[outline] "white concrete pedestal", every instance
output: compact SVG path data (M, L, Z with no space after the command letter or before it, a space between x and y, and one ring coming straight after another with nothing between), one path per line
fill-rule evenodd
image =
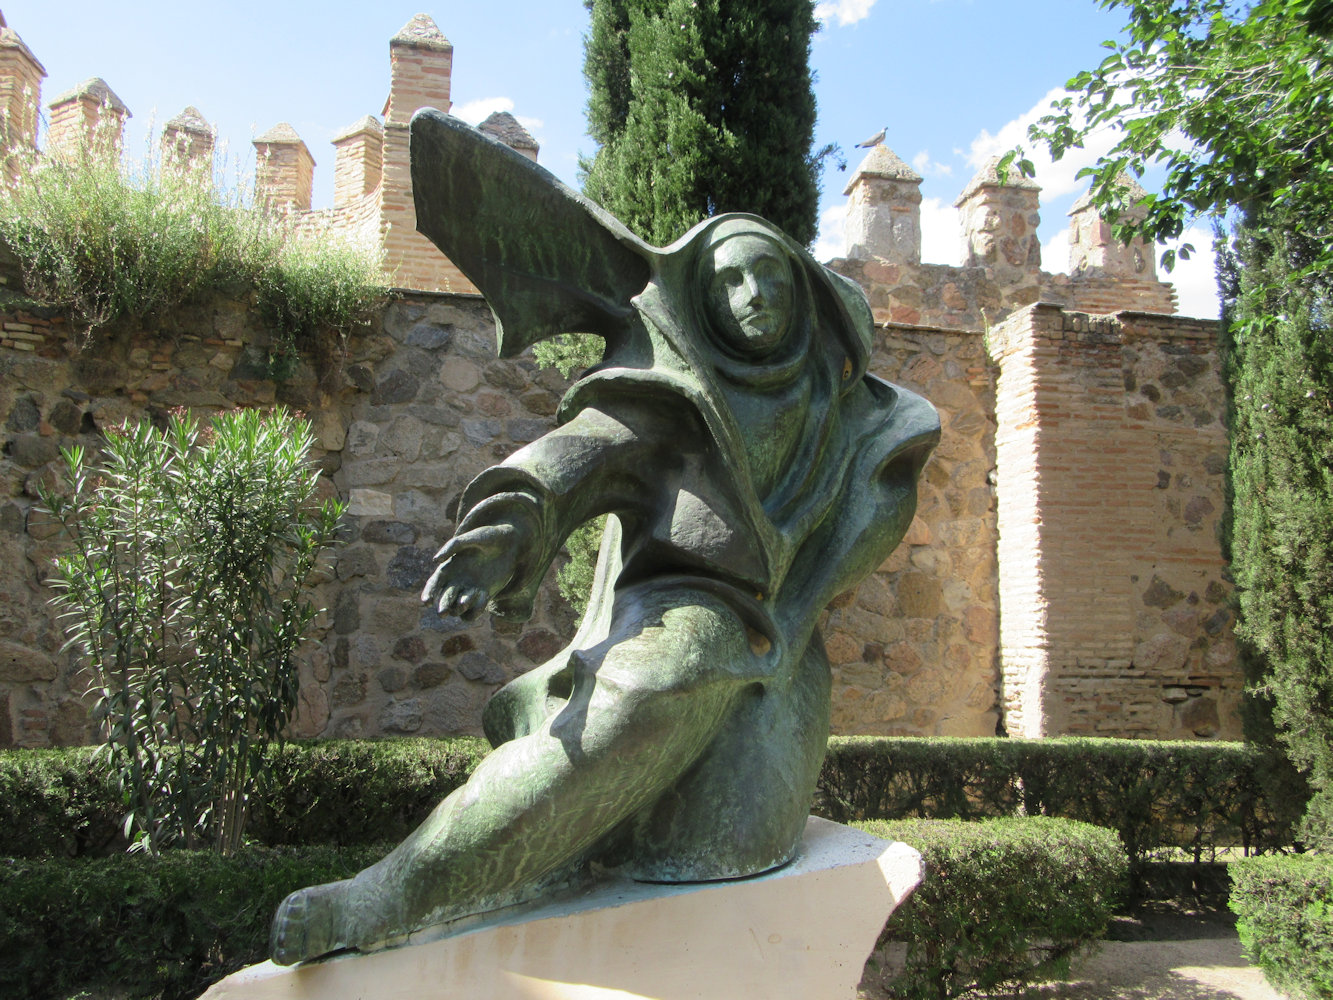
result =
M611 879L577 895L506 912L455 935L368 954L349 954L290 968L265 963L245 969L211 987L203 1000L602 1000L639 997L660 1000L851 1000L885 919L921 880L920 854L904 844L884 841L858 830L813 817L808 821L800 856L779 871L743 880L685 885L651 885Z

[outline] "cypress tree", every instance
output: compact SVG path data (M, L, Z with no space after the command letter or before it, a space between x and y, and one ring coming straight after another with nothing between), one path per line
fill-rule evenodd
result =
M1314 794L1306 814L1306 837L1313 843L1333 844L1333 314L1333 276L1310 267L1322 243L1308 235L1310 228L1271 211L1251 215L1238 230L1231 266L1222 272L1226 299L1224 349L1232 398L1230 483L1232 494L1231 561L1239 600L1237 635L1245 645L1252 687L1271 708L1272 723L1293 762L1307 774Z
M823 153L811 154L816 109L808 63L811 37L817 27L811 0L587 0L592 22L585 49L585 74L590 87L589 132L600 148L586 165L585 192L650 242L666 245L700 220L724 211L748 211L764 216L801 243L811 243L817 230L818 179Z

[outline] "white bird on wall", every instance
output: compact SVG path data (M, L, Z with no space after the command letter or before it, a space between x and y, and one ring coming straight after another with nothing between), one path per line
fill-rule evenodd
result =
M887 126L882 128L874 135L862 142L856 144L856 148L873 148L883 143L887 130Z

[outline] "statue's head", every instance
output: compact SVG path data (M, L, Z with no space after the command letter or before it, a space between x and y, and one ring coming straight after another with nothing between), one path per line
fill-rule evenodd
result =
M773 238L753 229L727 233L724 226L708 243L700 257L700 274L705 308L712 327L731 349L743 354L768 354L783 342L792 324L794 281L788 251Z

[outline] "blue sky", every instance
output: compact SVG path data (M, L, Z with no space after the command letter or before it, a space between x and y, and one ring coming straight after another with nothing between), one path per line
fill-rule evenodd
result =
M44 65L43 105L90 76L101 76L131 109L130 152L146 151L149 131L191 104L217 126L234 172L253 171L252 137L283 120L296 128L317 160L315 206L332 200L333 134L363 115L380 113L388 87L388 40L415 12L429 13L454 45L453 112L474 121L497 109L513 111L541 143L540 163L577 187L577 157L594 149L585 132L582 39L588 19L581 0L474 0L404 6L287 0L171 4L149 0L9 0L3 16ZM956 263L960 241L951 203L988 155L1010 147L1071 75L1101 59L1100 42L1118 33L1121 17L1087 0L830 0L819 5L824 27L814 38L812 57L819 108L817 143L838 142L853 169L863 152L853 145L887 125L887 144L923 175L923 257L929 262ZM1041 162L1043 268L1066 270L1065 214L1085 186L1072 177L1087 158L1054 164ZM1205 253L1170 276L1180 289L1183 313L1216 317L1210 255ZM824 259L840 251L843 174L832 169L825 177L818 254ZM1202 228L1192 241L1202 251L1210 241Z

